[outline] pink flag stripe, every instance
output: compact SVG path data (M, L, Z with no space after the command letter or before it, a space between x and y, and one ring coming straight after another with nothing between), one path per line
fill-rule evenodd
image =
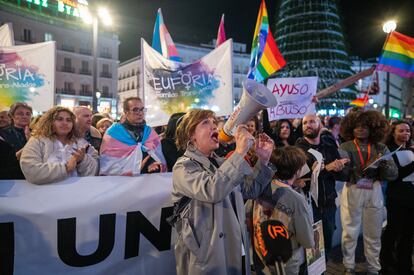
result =
M115 139L108 135L104 135L104 136L101 149L101 154L104 154L113 157L119 158L123 158L129 156L133 152L136 147L136 145L132 146L129 146ZM111 144L111 148L107 148L106 144Z
M221 18L219 27L217 35L216 46L216 48L226 41L226 36L224 26L224 13Z
M378 64L377 67L378 70L385 71L395 74L399 75L399 76L407 78L414 77L414 72L410 71L408 71L394 67L382 64Z

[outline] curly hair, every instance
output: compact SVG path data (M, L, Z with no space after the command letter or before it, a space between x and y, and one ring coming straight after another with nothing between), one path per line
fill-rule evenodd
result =
M68 139L72 141L76 140L78 136L75 128L75 124L76 118L73 112L69 109L65 107L59 106L55 106L47 111L40 119L36 124L33 135L35 137L44 137L52 139L56 138L56 134L53 128L53 124L56 119L61 112L65 112L69 114L73 125L72 129L68 135Z
M396 128L396 126L403 124L405 124L409 126L410 132L410 138L406 145L407 147L411 145L412 143L411 139L413 132L412 128L409 122L407 121L402 120L398 120L394 122L391 125L389 133L386 139L386 144L388 145L394 143L394 135Z
M197 126L200 122L207 118L214 118L217 122L217 119L214 112L210 110L192 109L183 116L176 130L176 144L178 149L185 151L188 143L190 139L194 133Z
M346 140L350 140L354 139L353 130L359 126L363 126L369 129L369 134L368 141L371 143L377 143L382 141L389 131L389 125L385 117L379 112L373 110L363 111L357 110L359 111L350 112L341 122L341 128L340 132L342 137Z

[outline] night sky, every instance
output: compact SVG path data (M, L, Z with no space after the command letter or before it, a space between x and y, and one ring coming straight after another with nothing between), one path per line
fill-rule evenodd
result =
M115 23L113 27L121 42L119 52L121 62L139 55L139 38L143 37L151 44L152 35L157 9L161 7L165 23L174 41L175 42L196 45L207 43L216 37L219 21L222 13L225 13L225 28L227 37L232 38L236 42L246 43L249 51L260 2L260 0L129 0L117 0L113 1L95 1L101 4L105 4L111 11ZM405 34L414 37L414 0L340 0L337 4L342 16L344 32L347 40L347 46L351 54L360 56L364 58L378 56L386 36L382 30L382 24L386 19L395 18L398 23L397 31ZM266 0L272 30L274 33L274 23L280 0Z

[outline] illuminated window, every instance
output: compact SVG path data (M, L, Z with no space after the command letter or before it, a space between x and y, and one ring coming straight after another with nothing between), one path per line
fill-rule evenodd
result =
M50 33L45 33L44 38L45 43L47 41L53 41L53 35Z

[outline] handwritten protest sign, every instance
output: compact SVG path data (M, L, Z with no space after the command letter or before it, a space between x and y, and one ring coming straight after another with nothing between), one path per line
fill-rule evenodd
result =
M267 86L276 98L278 103L276 107L268 108L269 119L270 121L287 118L301 118L308 114L315 113L315 105L312 101L312 98L316 93L318 77L302 77L300 78L280 78L268 79Z

